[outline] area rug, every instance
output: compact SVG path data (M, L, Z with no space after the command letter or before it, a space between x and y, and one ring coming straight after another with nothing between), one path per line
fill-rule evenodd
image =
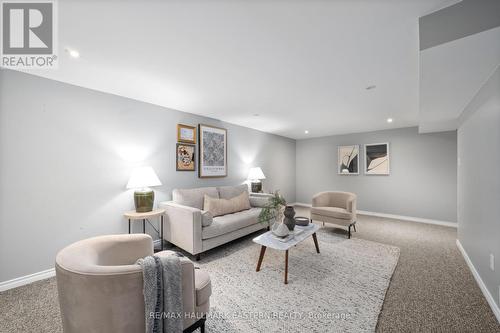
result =
M271 249L267 249L260 272L255 272L260 250L260 246L252 242L251 238L232 243L207 254L198 264L210 273L213 289L211 300L211 312L207 320L207 332L374 332L388 286L399 257L399 248L356 238L348 239L333 233L329 228L319 229L317 234L321 253L317 255L312 238L307 239L289 251L289 266L288 285L284 285L284 252Z
M320 254L316 254L312 238L306 240L290 250L288 285L283 285L284 253L267 249L260 273L255 271L260 247L252 242L253 235L240 239L208 252L195 264L209 271L212 283L211 311L207 320L207 333L236 332L371 332L375 330L387 288L399 257L399 248L354 238L349 240L334 233L332 228L323 228L318 231ZM0 293L0 332L62 332L55 277L25 286Z

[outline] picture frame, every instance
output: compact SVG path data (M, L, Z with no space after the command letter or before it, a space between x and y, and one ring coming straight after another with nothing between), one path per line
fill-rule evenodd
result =
M389 143L374 143L372 144L365 144L364 147L365 154L364 171L365 175L390 175L390 150Z
M340 175L359 175L359 145L349 145L347 146L338 146L337 157L337 173Z
M182 124L178 124L177 127L177 141L180 142L185 143L196 144L196 127Z
M196 156L195 158L196 146L191 144L190 144L176 143L176 171L195 171L196 165Z
M199 152L198 156L198 174L199 178L208 178L227 177L227 129L202 124L198 124L199 141L198 148Z

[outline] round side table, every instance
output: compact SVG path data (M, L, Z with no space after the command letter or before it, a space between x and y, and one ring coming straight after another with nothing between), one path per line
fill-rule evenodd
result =
M145 227L146 225L146 220L151 218L158 217L160 218L160 246L162 252L163 248L163 242L164 244L163 235L163 218L165 213L165 209L155 209L149 212L144 212L128 211L124 213L124 217L128 219L128 233L131 234L131 221L142 220L143 224L143 233L146 233Z

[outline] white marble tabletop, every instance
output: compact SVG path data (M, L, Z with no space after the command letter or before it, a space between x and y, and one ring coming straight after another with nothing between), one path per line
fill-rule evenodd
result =
M296 245L312 235L319 229L318 225L311 223L307 226L295 226L295 230L302 230L302 232L294 236L289 240L285 242L278 239L272 234L272 230L267 232L254 238L253 241L256 243L273 249L285 251Z

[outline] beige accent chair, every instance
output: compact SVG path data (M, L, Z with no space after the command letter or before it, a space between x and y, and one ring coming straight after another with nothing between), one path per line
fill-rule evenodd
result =
M351 238L351 227L354 227L354 231L356 231L356 205L357 197L354 193L344 192L338 192L329 191L325 192L321 192L315 195L312 200L311 216L311 220L317 220L323 222L335 224L341 226L348 226L348 238Z
M143 276L141 266L135 264L136 260L153 254L153 243L150 235L138 234L130 235L113 235L96 237L80 241L66 247L57 254L55 266L60 307L64 332L71 333L106 332L138 333L145 332L145 309L143 291ZM204 323L210 306L211 284L209 274L196 268L189 259L181 256L183 311L191 315L184 317L184 332L190 332L199 327L204 331ZM161 251L157 255L167 255L169 251Z

